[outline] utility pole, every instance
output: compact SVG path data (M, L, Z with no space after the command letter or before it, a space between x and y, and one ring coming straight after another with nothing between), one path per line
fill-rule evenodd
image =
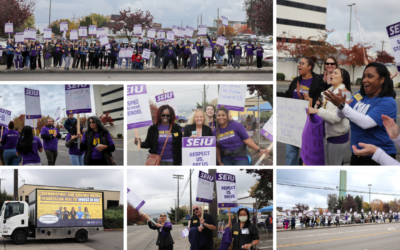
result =
M371 211L371 200L370 202L371 188L372 184L368 184L369 188L369 211Z
M50 27L51 13L51 0L50 1L49 14L49 29Z
M182 180L184 176L185 175L173 175L173 179L177 179L177 215L175 219L176 219L176 224L179 220L179 180Z
M216 195L216 182L215 180L213 189L214 191L213 196L212 203L209 204L209 209L208 213L212 216L215 222L218 222L218 215L217 217L218 211ZM209 169L208 172L208 174L215 176L216 172L216 169ZM213 233L213 237L218 237L218 230L214 230Z
M192 174L194 170L190 170L190 211L189 209L191 217L193 216L192 203Z
M349 40L348 49L350 50L351 33L351 24L352 10L352 6L357 4L354 3L350 5L346 5L350 7L350 23L349 27L350 25L349 30Z
M219 8L217 8L217 30L218 32L219 24Z
M199 15L197 18L197 29L198 31L199 21Z
M3 180L7 180L0 177L0 193L1 191L1 181Z
M16 200L17 202L18 198L18 169L14 169L14 200Z

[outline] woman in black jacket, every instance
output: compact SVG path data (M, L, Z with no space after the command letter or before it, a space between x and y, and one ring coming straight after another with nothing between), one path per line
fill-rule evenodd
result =
M207 122L205 118L205 114L203 110L199 109L193 113L188 122L188 125L185 126L184 135L183 137L192 137L197 138L195 137L213 136L211 128L207 126Z
M84 165L112 165L112 154L115 150L115 146L109 132L102 123L100 119L96 116L88 117L87 124L87 130L82 137L82 141L80 145L80 150L85 152L84 161Z
M312 107L314 107L317 101L321 94L325 89L323 80L320 75L315 74L313 71L316 61L316 57L310 57L312 58L306 57L302 58L299 63L298 68L299 72L299 76L294 79L286 92L277 92L277 96L281 97L297 99L308 100L312 97ZM302 165L302 161L299 162L299 147L294 146L286 143L286 165Z
M252 224L250 220L250 214L247 208L240 208L238 211L239 218L239 222L235 223L232 227L230 223L228 223L227 227L231 227L232 236L233 242L233 250L248 249L253 250L258 243L259 245L259 236L258 231L256 225Z
M156 225L152 224L150 220L148 215L144 215L147 220L149 228L158 231L158 237L156 243L156 244L159 248L159 250L173 250L173 246L174 242L171 235L172 228L172 224L170 222L166 222L166 218L167 218L166 214L162 213Z
M145 141L141 142L136 136L135 139L135 146L140 142L141 144L141 148L149 148L149 153L161 155L164 145L166 145L162 155L160 165L181 165L182 159L182 134L180 126L175 123L176 117L175 113L173 108L168 105L164 105L159 107L155 115L155 124L149 127ZM164 143L168 137L167 144Z

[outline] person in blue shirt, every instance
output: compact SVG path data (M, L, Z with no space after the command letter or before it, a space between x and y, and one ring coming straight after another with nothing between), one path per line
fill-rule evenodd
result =
M13 63L14 51L15 48L12 43L11 40L8 40L7 43L7 45L4 51L6 52L7 62L7 68L5 69L10 70L11 68Z
M360 90L347 102L340 89L338 94L334 94L329 90L324 93L328 101L331 101L334 105L338 107L337 114L339 118L347 118L350 120L351 136L351 145L352 155L350 165L380 165L372 159L372 155L364 156L358 156L354 154L353 147L354 145L357 149L361 149L360 143L372 144L382 149L387 154L395 159L397 151L393 141L390 138L384 126L382 115L385 115L393 119L397 118L397 106L395 101L396 95L389 71L383 64L374 62L367 65L364 71Z
M77 213L76 211L77 219L82 219L83 215L83 211L81 211L81 206L79 206L78 209Z
M81 70L85 70L86 66L87 56L89 49L88 44L85 40L85 42L83 42L83 46L80 51L81 51L80 58L81 56Z

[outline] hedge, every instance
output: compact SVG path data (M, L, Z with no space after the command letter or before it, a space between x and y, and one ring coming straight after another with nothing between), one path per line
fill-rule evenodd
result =
M277 80L280 80L284 81L285 79L285 74L281 73L277 73Z
M104 220L103 218L104 224L104 228L107 229L116 229L123 228L124 214L123 207L111 207L104 211Z

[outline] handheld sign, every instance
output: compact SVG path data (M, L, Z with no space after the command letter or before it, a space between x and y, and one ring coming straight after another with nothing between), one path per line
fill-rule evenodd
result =
M134 30L133 29L134 35L136 35L141 36L142 34L142 25L140 24L135 24L133 28Z
M224 16L221 16L222 21L222 25L224 26L228 26L228 18Z
M45 28L43 29L44 33L44 39L47 40L51 40L52 38L52 29L50 28Z
M303 216L303 214L304 213L300 212L298 214L299 217Z
M128 59L132 58L132 56L134 52L134 48L128 47L127 49L126 47L125 58L130 58Z
M214 183L215 177L204 172L200 171L199 172L199 176L197 190L196 201L198 201L208 203L212 203L213 195Z
M91 105L90 89L90 85L88 84L66 84L65 87L66 110L67 115L68 114L73 114L88 113L92 112Z
M203 54L204 58L211 58L212 56L212 48L204 48L204 53Z
M186 228L184 230L180 232L182 237L185 238L189 236L189 230L190 229Z
M73 41L77 41L78 39L78 30L71 30L70 33L70 40Z
M273 114L268 121L263 127L260 132L261 136L262 135L272 142L273 142Z
M338 209L337 212L337 214L340 214L340 209Z
M317 217L319 215L319 211L317 211L316 213Z
M323 212L323 215L326 215L326 212Z
M5 23L5 30L4 28L5 32L6 33L12 34L13 32L13 23Z
M395 60L398 71L400 71L400 22L388 26L386 27L387 31L390 41L391 46L394 53Z
M155 96L156 103L158 108L162 106L163 105L168 105L173 108L177 119L179 118L178 111L175 100L173 91L165 93Z
M56 121L60 119L60 107L58 107L54 115L54 120Z
M224 105L227 110L239 111L243 112L244 110L246 96L247 86L243 84L220 84L220 89L218 101L218 108L223 105Z
M147 60L149 60L151 51L150 49L145 49L147 48L143 49L143 52L142 57Z
M97 27L97 25L89 25L89 33L87 34L92 35L97 35L96 29Z
M172 31L167 31L167 41L169 41L173 42L174 40L174 32Z
M66 21L62 21L64 22L60 22L60 32L67 31L68 31L68 22Z
M25 38L24 40L25 33L23 32L17 32L15 35L15 43L24 43L24 42Z
M24 29L24 39L29 39L29 34L30 36L29 31L28 29Z
M236 189L236 179L235 175L224 173L216 173L216 183L217 191L218 203L218 207L236 207L238 206L237 202Z
M156 29L152 28L149 28L148 30L147 37L153 39L155 39L156 33Z
M119 54L119 58L125 58L126 56L126 48L120 48Z
M127 107L126 105L127 113L127 130L143 127L150 126L153 124L152 121L151 114L147 92L146 84L141 84L139 85L128 85L127 90Z
M364 209L361 209L362 214L364 211Z
M31 40L36 41L36 29L32 28L28 28L28 34L29 34L28 38Z
M185 32L185 37L189 37L192 38L194 32L194 28L189 26L187 26Z
M99 39L102 46L104 46L109 45L109 41L106 34L103 34L99 36Z
M352 208L350 208L350 214L352 212Z
M0 108L0 126L2 126L1 130L1 134L0 137L1 135L0 139L2 137L3 133L3 127L8 127L9 122L11 121L11 111Z
M207 32L207 25L199 25L198 32L198 36L206 36Z
M157 40L164 40L165 38L165 31L163 30L158 30L157 33Z
M196 137L198 138L184 137L182 139L182 165L187 166L210 166L215 165L216 153L216 139L213 135L209 137Z
M79 37L84 38L88 37L87 36L87 26L79 26Z
M41 114L40 95L39 90L37 90L25 88L25 106L26 116L28 119L41 118Z
M96 28L96 35L98 39L101 35L106 35L106 33L105 28ZM107 42L108 44L108 41Z
M301 156L305 165L309 166L314 165L325 165L324 144L324 126L322 118L316 114L312 114L308 116L302 135L302 145Z
M331 216L331 212L328 212L327 215L330 216Z
M30 126L34 129L37 129L37 122L38 121L34 122L35 119L27 119L26 115L25 117L25 121L24 126Z
M177 37L182 38L186 37L185 36L185 31L186 29L182 27L178 27L178 32Z
M134 193L128 188L127 189L127 199L128 203L132 205L136 210L140 211L140 210L143 206L145 203L146 202ZM153 219L149 217L149 220L155 224L157 224Z
M217 45L224 46L225 42L227 38L223 36L219 36L216 42Z
M174 34L174 36L178 36L179 31L179 27L174 25L172 29L172 30Z

